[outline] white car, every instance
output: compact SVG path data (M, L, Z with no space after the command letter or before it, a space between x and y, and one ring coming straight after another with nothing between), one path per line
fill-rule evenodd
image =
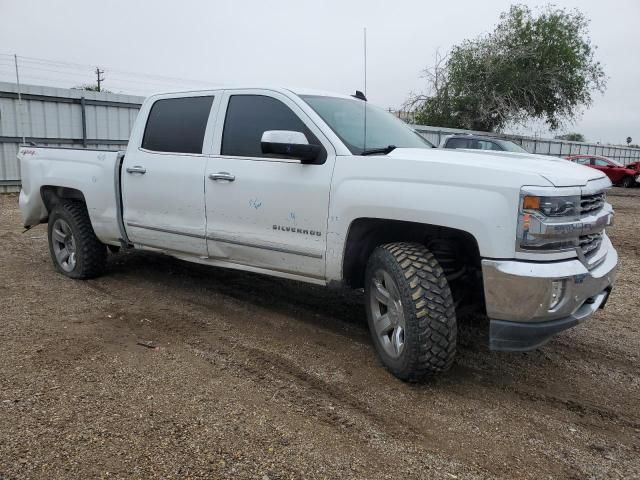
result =
M416 381L450 368L456 352L457 312L474 305L490 318L490 348L517 352L537 348L553 335L584 320L604 305L616 276L617 254L605 232L614 215L605 195L611 184L602 172L558 159L490 151L454 151L437 149L390 114L360 98L312 91L258 88L233 88L157 95L146 100L138 116L126 152L79 149L23 147L19 153L23 178L20 205L25 227L47 222L51 255L54 267L64 275L82 280L104 273L108 248L155 250L190 262L262 273L332 287L363 288L372 341L384 365L401 380Z

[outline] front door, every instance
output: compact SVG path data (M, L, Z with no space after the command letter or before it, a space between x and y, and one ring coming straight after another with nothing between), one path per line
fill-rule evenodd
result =
M333 147L295 102L282 94L270 91L239 90L225 92L220 108L220 114L223 130L218 129L213 148L214 155L209 159L206 169L205 189L207 224L206 231L209 256L234 263L320 280L325 278L326 239L330 185L335 156ZM284 130L302 132L310 143L321 145L323 151L317 164L303 164L298 160L271 154L262 154L261 135L268 130Z
M597 169L603 172L608 176L612 183L618 183L622 180L621 170L617 168L612 164L606 160L601 158L595 157L592 160L592 165Z
M176 252L206 256L204 190L204 179L207 157L202 153L206 138L212 135L213 127L208 127L214 96L208 95L158 99L151 105L146 125L140 141L140 148L127 150L121 173L124 223L129 238L134 244Z

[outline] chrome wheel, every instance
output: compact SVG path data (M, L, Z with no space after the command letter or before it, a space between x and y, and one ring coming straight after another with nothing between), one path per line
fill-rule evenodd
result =
M385 352L392 358L399 358L403 351L405 342L405 333L406 325L403 307L398 287L390 274L379 268L371 278L372 283L369 290L371 311L375 332Z
M73 271L76 265L76 242L70 226L66 221L59 217L54 223L51 233L51 238L53 250L57 263L65 272L69 272Z

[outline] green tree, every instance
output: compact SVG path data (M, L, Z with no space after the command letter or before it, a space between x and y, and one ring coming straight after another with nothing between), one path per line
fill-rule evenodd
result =
M522 5L515 5L500 15L500 20L493 32L458 44L444 57L436 56L436 64L425 71L429 90L427 95L412 95L406 106L417 111L417 123L487 131L499 130L510 124L524 123L532 119L541 119L552 129L557 129L565 121L575 119L581 108L591 104L593 92L603 92L606 86L606 77L600 63L594 59L595 49L588 36L588 21L581 12L547 6L534 13L530 8Z
M573 141L580 142L584 142L586 141L584 135L579 133L568 133L561 135L555 136L555 139Z

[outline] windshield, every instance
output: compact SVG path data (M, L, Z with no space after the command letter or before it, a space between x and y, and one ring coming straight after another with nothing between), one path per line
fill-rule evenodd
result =
M433 148L433 145L411 129L403 122L390 113L378 107L372 105L362 100L335 97L306 95L301 97L329 126L343 142L353 155L359 155L368 150L384 148L392 145L398 148ZM366 142L365 139L365 107L366 109Z
M531 153L519 145L513 142L509 141L501 141L502 145L505 150L510 152L523 153Z
M607 158L607 161L617 167L623 167L625 166L621 163L617 161L610 158Z

